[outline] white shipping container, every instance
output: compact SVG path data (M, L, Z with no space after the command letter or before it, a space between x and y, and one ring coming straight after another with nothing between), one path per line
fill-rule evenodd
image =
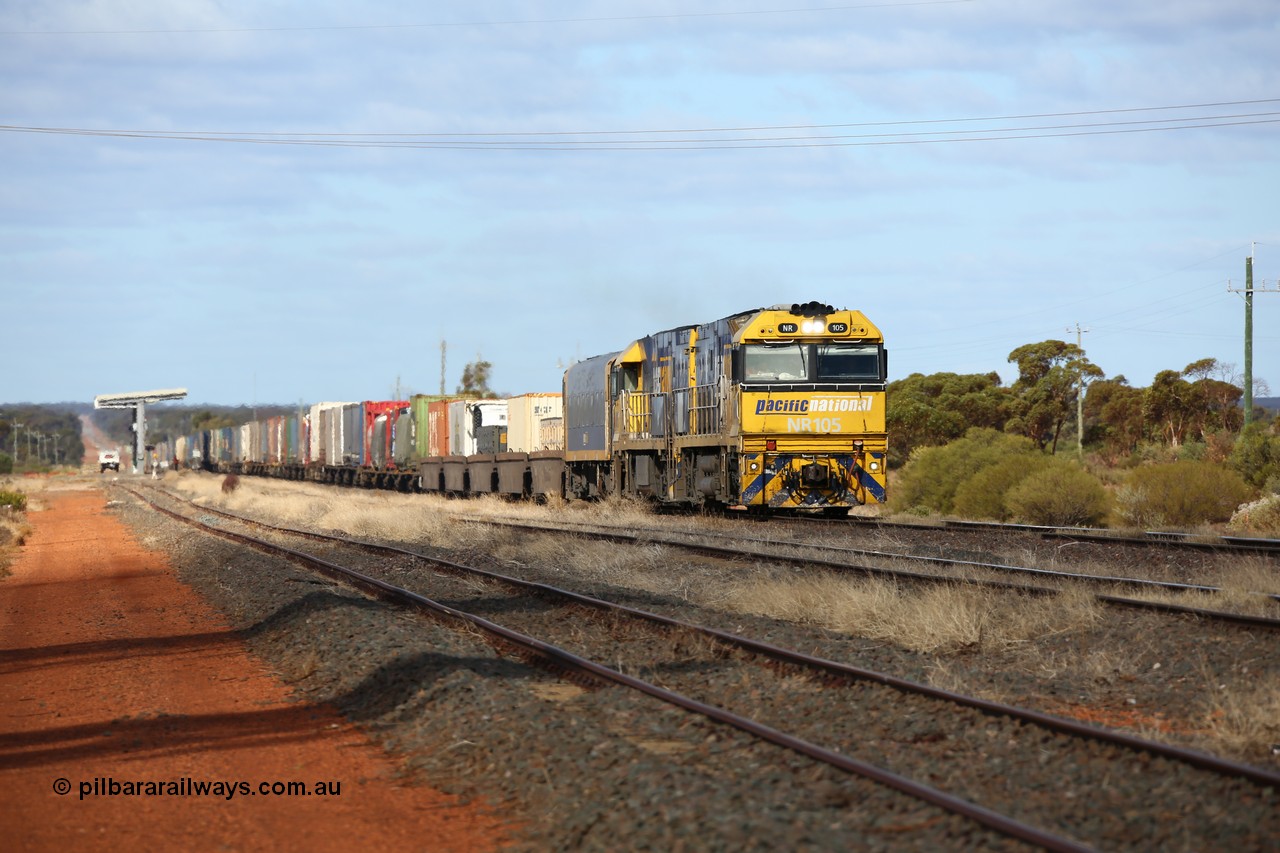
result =
M454 401L449 404L450 455L461 456L473 455L477 452L476 427L506 426L508 422L507 400L488 400L464 400Z
M532 393L508 398L508 426L507 449L512 452L523 452L527 453L556 448L546 445L542 437L542 422L547 419L562 417L563 409L562 395L558 393Z
M307 462L317 462L321 460L321 451L324 446L322 442L323 429L322 431L321 413L348 404L344 402L320 402L310 406L308 437Z
M341 465L343 460L343 407L350 404L342 404L331 408L323 409L320 413L320 433L319 452L326 465Z

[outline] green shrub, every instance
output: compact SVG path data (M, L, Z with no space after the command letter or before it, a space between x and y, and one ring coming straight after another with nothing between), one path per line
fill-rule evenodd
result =
M0 474L8 474L12 473L13 467L13 458L7 453L0 452Z
M1000 460L980 470L961 484L957 490L953 504L955 513L963 517L976 519L1009 520L1011 514L1006 500L1008 493L1030 475L1050 463L1051 459L1036 451L1015 454Z
M1280 537L1280 494L1269 494L1258 500L1241 506L1233 515L1228 525L1229 530L1243 534L1266 537Z
M974 428L963 437L944 446L925 447L914 452L911 459L902 470L890 499L893 511L909 512L923 508L941 513L953 513L957 491L970 478L980 471L1012 455L1036 452L1030 439L1002 433L993 429Z
M1242 433L1230 456L1230 464L1246 481L1255 486L1264 487L1269 481L1280 477L1280 437L1263 425L1253 424Z
M1117 495L1116 512L1122 522L1135 527L1168 527L1191 528L1201 524L1227 521L1239 506L1252 496L1253 490L1234 470L1207 462L1189 461L1146 466L1133 470Z
M1109 502L1106 490L1098 479L1072 462L1049 458L1010 489L1004 499L1010 518L1025 523L1064 526L1072 525L1095 526L1102 522L1109 512Z
M27 504L27 500L26 495L20 492L4 490L0 490L0 507L11 507L18 511L25 511Z
M1208 447L1203 441L1195 440L1187 440L1173 451L1177 461L1201 461L1205 460L1208 452Z

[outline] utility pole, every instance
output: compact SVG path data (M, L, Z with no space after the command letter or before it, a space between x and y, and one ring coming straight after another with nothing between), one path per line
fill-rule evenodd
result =
M1253 408L1253 373L1252 369L1253 343L1253 296L1255 292L1253 277L1253 265L1256 242L1251 247L1251 254L1246 259L1245 285L1243 291L1232 288L1228 281L1228 292L1243 293L1245 305L1244 350L1244 374L1243 385L1244 427L1248 427L1252 422ZM1258 291L1269 292L1264 281ZM1280 292L1279 283L1272 292Z
M14 460L13 462L15 473L18 467L18 434L25 424L15 422L12 425L14 429L14 437L13 444Z
M440 345L441 356L440 393L442 396L446 394L446 361L447 341L442 339Z
M1079 387L1077 397L1077 423L1078 453L1079 459L1083 464L1083 437L1084 433L1083 414L1083 405L1085 392L1083 370L1079 377ZM1074 329L1077 339L1077 348L1083 352L1082 341L1082 334L1091 331L1087 329L1082 329L1077 321ZM1072 328L1067 328L1067 332L1071 332Z

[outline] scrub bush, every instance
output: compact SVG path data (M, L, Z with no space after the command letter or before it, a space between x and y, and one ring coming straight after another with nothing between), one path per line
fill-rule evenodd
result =
M1280 494L1269 494L1258 500L1239 507L1230 520L1228 527L1232 531L1243 534L1266 537L1280 537Z
M27 504L27 500L26 495L20 492L5 490L0 490L0 507L11 507L15 510L20 512L26 510Z
M1010 489L1004 500L1011 518L1025 523L1062 526L1095 526L1102 522L1109 512L1109 502L1107 492L1098 479L1073 463L1056 459L1046 459L1044 463Z
M1168 527L1191 528L1201 524L1228 521L1239 506L1253 496L1253 490L1234 470L1210 463L1197 461L1171 463L1148 466L1133 470L1118 493L1116 512L1122 522L1134 527Z
M1026 455L1031 456L1039 453L1030 439L999 432L993 429L975 428L966 433L965 437L943 446L928 447L917 450L901 472L890 498L890 507L896 511L911 512L922 508L943 514L955 512L957 494L967 481L980 472L1012 456Z
M1230 457L1231 466L1248 482L1257 487L1265 487L1268 482L1280 478L1280 435L1274 434L1272 429L1259 424L1253 424L1242 433Z
M959 486L954 499L954 512L966 518L1006 521L1013 517L1006 500L1010 491L1021 483L1029 476L1050 464L1051 459L1034 450L1007 457L979 471Z

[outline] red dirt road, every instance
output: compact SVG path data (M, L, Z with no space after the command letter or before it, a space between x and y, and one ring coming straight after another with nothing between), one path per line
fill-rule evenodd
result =
M377 849L483 850L497 847L505 835L496 818L432 790L395 782L396 763L328 708L290 702L288 688L270 675L191 590L179 582L162 555L143 549L119 521L105 512L103 491L45 491L46 510L28 515L35 532L0 588L0 844L7 850L348 850L356 846ZM275 796L258 785L275 783L340 784L337 795ZM196 796L190 789L207 783L230 783L229 789ZM101 792L116 783L118 796L93 795L95 779Z

